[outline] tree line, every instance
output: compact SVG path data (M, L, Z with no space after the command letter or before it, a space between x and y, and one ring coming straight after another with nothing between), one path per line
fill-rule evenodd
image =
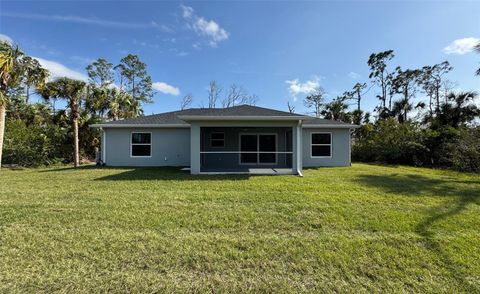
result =
M101 144L99 131L88 127L97 122L130 118L143 115L143 105L151 103L154 93L153 84L146 65L137 55L129 54L123 58L115 65L106 59L100 58L94 61L86 67L87 81L73 79L65 77L51 79L48 70L44 69L37 60L27 55L18 47L6 42L0 42L0 168L2 163L29 166L62 162L73 162L75 167L79 166L81 158L90 159ZM208 90L208 102L206 106L201 103L199 107L229 107L241 104L255 105L258 101L258 95L250 94L241 86L234 84L225 89L215 81L211 81ZM190 108L194 100L192 94L187 94L180 101L180 109ZM31 98L32 94L41 97L42 101L32 103ZM57 109L58 100L64 101L65 107Z
M480 112L474 102L478 95L474 92L453 92L454 84L446 78L452 67L448 61L415 69L390 68L395 56L393 49L373 54L368 59L367 64L370 70L369 81L358 83L331 101L326 102L326 91L321 87L304 99L304 104L315 116L357 124L362 126L355 131L352 153L354 160L430 166L442 166L471 171L480 171L480 131L476 123ZM61 162L71 162L78 167L82 158L91 159L100 144L100 132L88 126L101 121L124 119L143 115L143 105L151 103L154 92L146 64L136 55L128 54L115 65L102 57L86 67L87 81L65 78L49 79L49 72L40 65L38 61L22 52L18 47L0 41L0 158L4 163L28 166ZM208 85L206 106L201 100L198 107L213 108L258 103L258 96L247 92L241 85L233 84L225 88L212 80ZM371 93L376 93L377 105L372 113L363 110L362 105L365 99L371 99ZM194 101L193 95L187 94L180 101L181 110L190 107ZM31 103L32 94L41 97L43 101ZM57 100L63 100L65 107L57 108ZM294 106L288 104L289 111L294 113ZM480 54L480 44L475 48ZM480 77L480 67L476 72Z
M465 171L480 171L480 128L478 124L480 110L475 103L479 94L473 91L453 91L456 85L446 77L453 68L448 61L413 69L405 69L399 66L392 68L390 64L395 56L393 49L369 55L367 63L370 70L368 82L356 83L352 88L326 103L326 91L320 87L304 98L304 106L317 117L351 123L362 126L353 133L354 141L352 152L353 160L371 162L384 162L394 164L405 164L423 166L447 167ZM362 104L368 93L376 93L377 105L372 114L362 109ZM480 43L475 48L480 54ZM480 68L474 73L480 77ZM293 111L292 106L288 104L289 111Z

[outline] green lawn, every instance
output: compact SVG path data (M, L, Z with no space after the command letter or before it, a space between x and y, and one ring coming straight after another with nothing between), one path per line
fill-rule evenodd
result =
M293 176L191 176L172 168L147 169L109 168L98 169L93 167L11 170L3 169L0 173L0 292L172 292L177 291L200 292L429 292L480 292L480 176L427 169L356 164L350 168L322 168L305 170L304 178Z

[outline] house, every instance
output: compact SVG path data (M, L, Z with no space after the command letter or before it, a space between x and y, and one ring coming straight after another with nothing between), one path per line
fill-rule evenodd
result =
M221 173L301 174L303 167L338 166L349 166L351 162L350 152L351 130L357 126L341 122L248 105L241 105L227 108L195 108L96 124L102 131L101 156L104 163L109 166L176 166L189 167L192 174Z

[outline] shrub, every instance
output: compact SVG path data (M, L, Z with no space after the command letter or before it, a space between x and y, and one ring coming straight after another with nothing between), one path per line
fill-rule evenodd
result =
M424 143L424 132L416 124L410 123L400 123L391 117L387 119L380 120L374 125L365 124L359 132L363 136L355 142L352 149L352 159L359 161L374 161L395 164L400 164L423 165L428 159L429 150Z
M475 128L465 128L456 130L456 136L449 142L444 144L442 155L440 162L457 170L461 171L480 172L480 126Z
M52 151L53 147L49 139L43 129L40 127L32 125L28 126L21 120L13 119L15 120L7 120L6 124L3 155L3 163L8 164L16 164L24 166L31 166L43 164L48 164L49 155Z

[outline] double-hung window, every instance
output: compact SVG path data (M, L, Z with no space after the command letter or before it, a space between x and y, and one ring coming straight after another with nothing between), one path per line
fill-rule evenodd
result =
M152 152L151 147L151 140L152 134L149 132L132 132L131 135L131 157L150 157Z
M316 157L320 158L325 157L331 157L332 155L332 134L330 133L312 133L311 136L311 157Z
M221 148L225 147L225 133L221 132L214 132L216 133L211 133L210 140L210 146L213 147Z

